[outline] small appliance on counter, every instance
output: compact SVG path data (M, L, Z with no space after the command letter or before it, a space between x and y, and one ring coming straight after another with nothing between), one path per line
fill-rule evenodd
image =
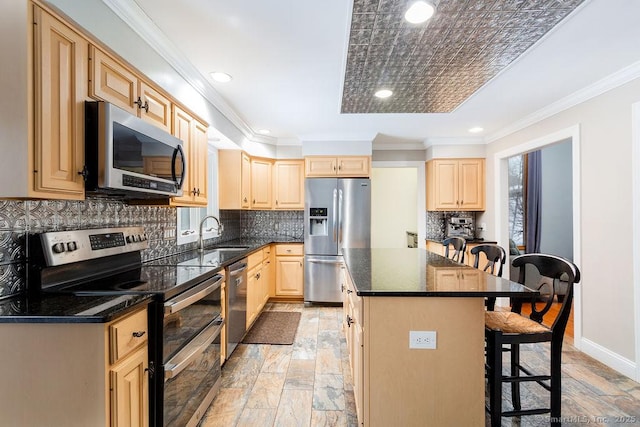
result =
M475 237L475 231L474 220L469 217L457 217L453 216L449 218L447 224L447 228L446 237L461 237L467 240L473 240Z

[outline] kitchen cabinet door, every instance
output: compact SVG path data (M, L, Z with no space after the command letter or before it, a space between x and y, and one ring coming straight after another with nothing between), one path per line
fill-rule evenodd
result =
M84 182L81 174L84 163L84 101L88 98L86 85L88 70L88 42L66 25L38 7L34 7L34 57L34 123L33 146L33 183L31 197L44 197L54 199L84 199Z
M91 70L91 77L89 87L91 97L109 102L128 112L133 115L138 115L138 106L136 103L138 96L138 77L129 69L117 61L95 46L90 46Z
M247 154L239 150L219 150L218 155L219 209L249 209L251 206L251 159Z
M173 197L171 203L174 206L207 206L207 200L207 127L203 124L175 105L173 113L173 123L174 135L183 141L183 148L185 157L187 160L187 167L184 182L182 188L184 194L180 197Z
M271 209L272 205L272 167L273 163L270 159L256 158L251 158L251 194L252 196L251 209Z
M336 176L337 166L337 158L332 156L333 157L325 157L315 156L313 157L305 157L305 176L309 177L313 177Z
M303 256L276 256L276 286L275 293L277 297L303 297L303 283L304 279L303 270Z
M148 352L146 346L142 346L140 349L112 368L110 372L111 390L111 410L112 418L111 427L148 427L149 412L148 405Z
M138 96L140 99L141 104L138 105L138 113L140 118L160 128L169 133L172 132L171 126L172 122L172 105L170 100L144 81L140 80L139 85Z
M274 209L286 209L291 210L304 209L304 161L300 160L279 160L275 162L273 169L274 171Z
M476 210L480 211L485 209L485 186L484 159L461 159L459 162L459 188L460 208L463 210Z
M337 175L343 177L369 177L370 173L370 157L366 156L350 156L346 157L337 157Z

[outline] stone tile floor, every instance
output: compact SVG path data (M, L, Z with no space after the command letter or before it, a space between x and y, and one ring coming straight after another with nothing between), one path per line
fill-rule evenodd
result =
M202 427L264 426L357 426L355 407L345 339L341 331L342 307L305 306L301 303L269 303L264 310L302 312L294 345L274 345L240 344L223 368L221 390L201 422ZM583 424L617 426L640 424L640 384L631 380L578 351L571 344L565 343L563 355L563 425ZM537 345L521 351L521 359L532 368L547 366L548 347ZM503 418L503 426L539 426L550 425L546 416L530 416L520 418ZM522 392L523 402L545 402L548 393L537 385L524 385ZM510 388L505 386L504 393L505 407L510 408Z

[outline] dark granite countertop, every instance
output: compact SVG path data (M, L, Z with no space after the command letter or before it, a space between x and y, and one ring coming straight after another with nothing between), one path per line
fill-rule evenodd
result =
M203 252L195 250L185 252L170 256L149 261L145 264L152 265L190 265L211 266L218 267L219 270L270 244L279 243L286 243L303 244L303 240L295 239L274 237L272 238L240 239L236 239L215 244L216 245L206 246ZM237 250L228 251L218 251L219 248L237 248Z
M127 313L140 304L147 303L152 297L152 293L142 295L90 296L59 295L55 294L45 295L39 298L31 298L20 295L4 300L0 300L0 323L99 323L108 322ZM294 240L284 237L254 239L237 239L213 245L201 253L194 250L163 258L150 261L144 264L159 266L165 265L174 266L200 266L215 267L207 271L212 274L258 250L267 245L274 243L304 243L300 240ZM221 247L238 249L229 251L215 251Z
M435 297L504 297L530 295L537 295L538 291L533 291L517 283L491 275L468 266L454 262L437 254L421 249L414 248L384 249L350 249L343 249L344 261L356 288L358 296L412 296Z
M122 316L149 303L152 295L82 296L50 294L39 298L31 298L20 295L0 301L0 323L105 323Z

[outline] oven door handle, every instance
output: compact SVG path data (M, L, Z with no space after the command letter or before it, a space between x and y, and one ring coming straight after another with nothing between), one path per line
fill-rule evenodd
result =
M164 312L165 316L179 311L203 298L217 289L221 287L222 282L224 278L222 275L217 275L212 277L213 283L209 280L187 291L175 298L164 303Z
M224 324L224 320L218 316L203 330L181 350L164 365L164 377L166 381L177 376L196 358L204 352L211 343L220 333Z

